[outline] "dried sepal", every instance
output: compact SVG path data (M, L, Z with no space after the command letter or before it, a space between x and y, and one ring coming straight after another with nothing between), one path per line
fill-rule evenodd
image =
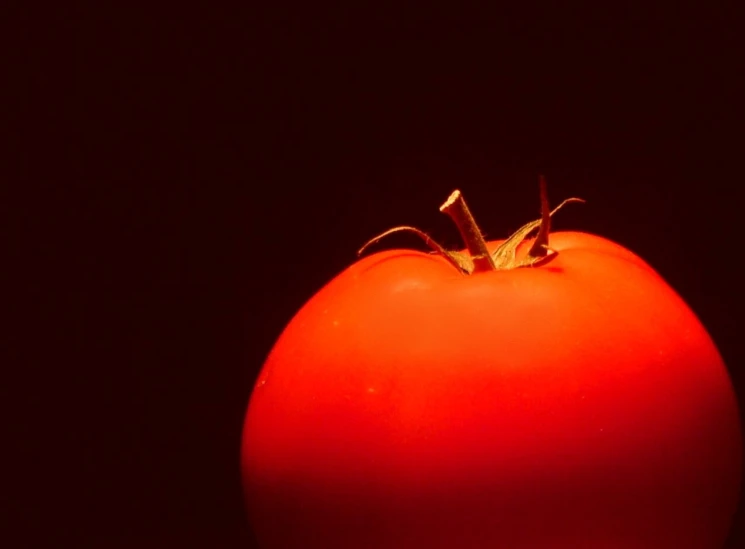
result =
M409 232L414 234L421 238L432 251L441 255L460 271L466 274L471 274L474 269L473 261L469 255L461 252L447 250L423 231L414 227L408 226L399 226L390 229L373 238L366 243L358 250L357 255L361 256L367 248L384 238L392 234L400 232Z
M519 261L516 258L516 251L519 246L536 228L540 228L545 219L549 219L566 204L574 202L585 202L579 198L570 198L565 200L541 218L526 224L516 231L497 248L491 255L497 269L509 269L534 266L553 259L557 252L548 246L548 231L546 231L545 242L534 243L527 255ZM545 210L549 209L546 199L545 204ZM538 249L546 251L542 255ZM546 225L550 231L550 226Z
M548 253L547 248L549 241L549 237L551 216L550 211L547 193L545 177L541 176L540 181L541 218L538 233L528 253L528 257L545 257Z

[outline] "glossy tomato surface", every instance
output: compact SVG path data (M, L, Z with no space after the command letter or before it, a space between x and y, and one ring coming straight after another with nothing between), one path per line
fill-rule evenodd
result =
M683 300L639 257L606 239L574 231L551 234L551 247L560 252L553 261L539 267L463 275L440 256L409 250L385 251L361 259L320 290L293 318L269 355L252 393L243 434L242 467L249 517L264 548L509 549L718 549L723 545L739 494L741 443L737 405L725 366L707 332Z

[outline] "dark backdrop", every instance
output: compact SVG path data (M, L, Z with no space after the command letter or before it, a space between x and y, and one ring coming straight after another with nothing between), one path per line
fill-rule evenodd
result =
M318 288L355 259L355 251L366 239L395 224L414 224L453 246L458 234L437 208L454 187L462 189L488 236L503 236L538 214L537 178L545 173L554 204L566 196L584 196L588 204L566 208L555 227L586 230L612 238L646 258L692 306L716 340L743 400L741 209L742 96L737 14L713 7L667 9L616 7L538 9L510 4L485 10L389 7L322 6L314 2L304 6L179 8L28 15L19 26L23 73L41 101L33 109L35 123L20 123L14 139L32 146L19 159L25 174L19 185L27 199L7 211L7 233L17 255L10 263L24 267L22 305L10 310L15 327L27 328L12 357L25 385L11 396L12 454L20 458L10 475L19 485L4 512L30 535L49 535L61 542L102 547L247 547L252 542L242 507L238 462L240 429L252 384L271 345L291 316ZM742 513L733 532L732 548L744 542ZM402 236L388 244L419 246L417 240ZM36 28L42 18L53 33Z

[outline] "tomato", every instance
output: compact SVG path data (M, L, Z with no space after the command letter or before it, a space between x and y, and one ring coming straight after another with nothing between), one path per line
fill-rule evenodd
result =
M677 293L640 257L605 238L577 231L549 233L544 193L544 207L538 238L513 240L502 268L476 268L479 235L458 224L470 247L460 254L391 250L363 257L332 280L300 309L276 342L254 386L245 421L241 461L247 505L255 532L263 548L332 548L683 549L721 549L738 499L741 461L741 439L737 405L725 365L705 328ZM484 243L490 256L502 245L504 240Z

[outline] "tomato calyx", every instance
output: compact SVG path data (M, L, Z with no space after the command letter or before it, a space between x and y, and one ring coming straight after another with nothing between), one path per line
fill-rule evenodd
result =
M545 178L540 176L541 218L526 224L516 231L491 253L488 250L483 235L469 209L460 190L455 190L441 206L440 211L447 214L456 225L467 248L467 252L447 250L421 230L410 226L399 226L388 230L368 241L358 252L358 257L370 246L390 235L399 232L410 232L418 236L436 253L442 256L463 274L469 275L481 272L539 266L547 263L557 256L559 252L549 247L549 238L551 217L567 203L585 201L579 198L567 198L551 211L549 207ZM517 259L517 249L536 228L538 232L527 254L523 257Z

